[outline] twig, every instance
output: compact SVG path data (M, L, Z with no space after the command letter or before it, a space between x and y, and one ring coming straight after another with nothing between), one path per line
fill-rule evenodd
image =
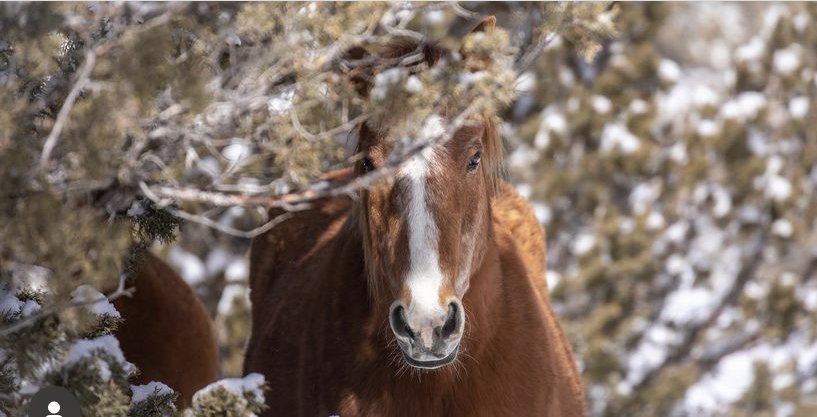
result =
M79 74L77 79L65 100L59 112L56 120L44 144L40 160L40 170L45 169L52 152L58 141L61 133L67 121L69 115L74 105L82 90L89 81L90 75L95 66L96 60L96 51L92 48L87 51L85 55L85 60L78 73Z
M236 237L250 239L260 235L270 230L293 216L291 212L282 214L275 217L261 226L247 231L240 230L229 226L218 223L207 217L190 213L176 209L168 209L169 212L175 216L189 221L204 225L223 232ZM307 206L302 206L301 209L308 208Z
M485 100L477 99L454 120L443 134L435 140L414 145L395 155L385 164L369 174L351 180L333 187L321 189L310 188L300 191L282 195L274 195L238 193L231 193L203 190L191 187L173 187L161 185L149 185L144 182L140 182L140 188L146 196L159 206L164 207L168 205L173 201L185 201L205 203L222 207L234 207L263 206L269 208L280 208L290 211L299 210L298 205L311 202L319 199L342 196L349 196L362 189L371 187L375 182L392 176L402 162L419 153L434 143L444 143L451 139L456 131L466 123L469 117L475 113L483 104Z

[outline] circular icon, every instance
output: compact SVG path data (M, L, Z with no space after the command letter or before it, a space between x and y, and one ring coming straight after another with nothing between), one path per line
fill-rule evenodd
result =
M48 386L43 388L34 395L28 405L28 417L80 417L80 408L78 399L69 391L63 387L55 386Z

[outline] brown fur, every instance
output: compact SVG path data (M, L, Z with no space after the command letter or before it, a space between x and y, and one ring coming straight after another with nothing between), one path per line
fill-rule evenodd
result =
M198 297L180 276L164 262L148 252L143 258L134 277L128 284L136 289L133 297L122 297L114 301L114 305L121 314L124 320L115 334L127 360L135 364L140 371L133 382L138 385L160 380L180 394L176 404L183 406L189 405L193 394L217 378L218 374L218 350L209 315Z
M584 394L569 345L551 308L544 279L545 235L527 203L500 179L501 144L492 115L483 115L477 126L462 127L449 142L435 146L426 166L427 174L411 180L404 175L362 191L356 200L342 197L321 200L251 242L250 279L253 324L245 360L245 372L264 373L270 386L266 416L493 416L585 416ZM450 301L460 301L467 315L455 362L430 371L409 367L394 337L403 327L390 325L389 316L397 304L408 311L412 301L405 278L411 266L410 220L405 212L415 194L420 191L427 211L434 218L433 229L440 273L439 310L444 312ZM346 180L386 161L390 152L387 127L361 125L358 150L364 157L353 170L331 174L332 180ZM430 67L442 52L421 42L414 47L405 43L386 57L422 49ZM477 28L489 30L496 21L490 18ZM481 154L482 160L475 170L468 163Z
M344 198L326 200L253 241L251 256L251 275L253 327L245 364L245 372L262 372L270 384L267 416L313 416L337 414L344 416L528 416L584 416L583 394L569 345L548 303L543 277L544 235L526 202L505 184L492 202L494 240L479 271L471 280L471 286L463 301L470 320L458 363L431 372L405 369L386 323L387 312L370 301L366 285L361 237L349 223L353 202Z

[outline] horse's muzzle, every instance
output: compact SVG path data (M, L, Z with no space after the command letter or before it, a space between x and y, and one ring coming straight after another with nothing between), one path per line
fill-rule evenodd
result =
M450 363L456 359L464 327L464 312L461 304L458 300L454 300L449 303L447 313L435 318L433 314L421 314L408 311L399 301L393 304L390 311L389 320L399 346L408 364L414 367L426 369L435 369Z

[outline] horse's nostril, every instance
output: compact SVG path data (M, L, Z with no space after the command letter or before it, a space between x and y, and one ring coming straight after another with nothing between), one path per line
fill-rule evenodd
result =
M392 318L393 328L398 335L412 339L414 338L414 333L408 325L405 313L405 310L400 304L393 309L391 314Z
M457 324L458 308L457 304L453 303L449 304L447 317L442 329L442 336L447 337L451 335L457 328Z

